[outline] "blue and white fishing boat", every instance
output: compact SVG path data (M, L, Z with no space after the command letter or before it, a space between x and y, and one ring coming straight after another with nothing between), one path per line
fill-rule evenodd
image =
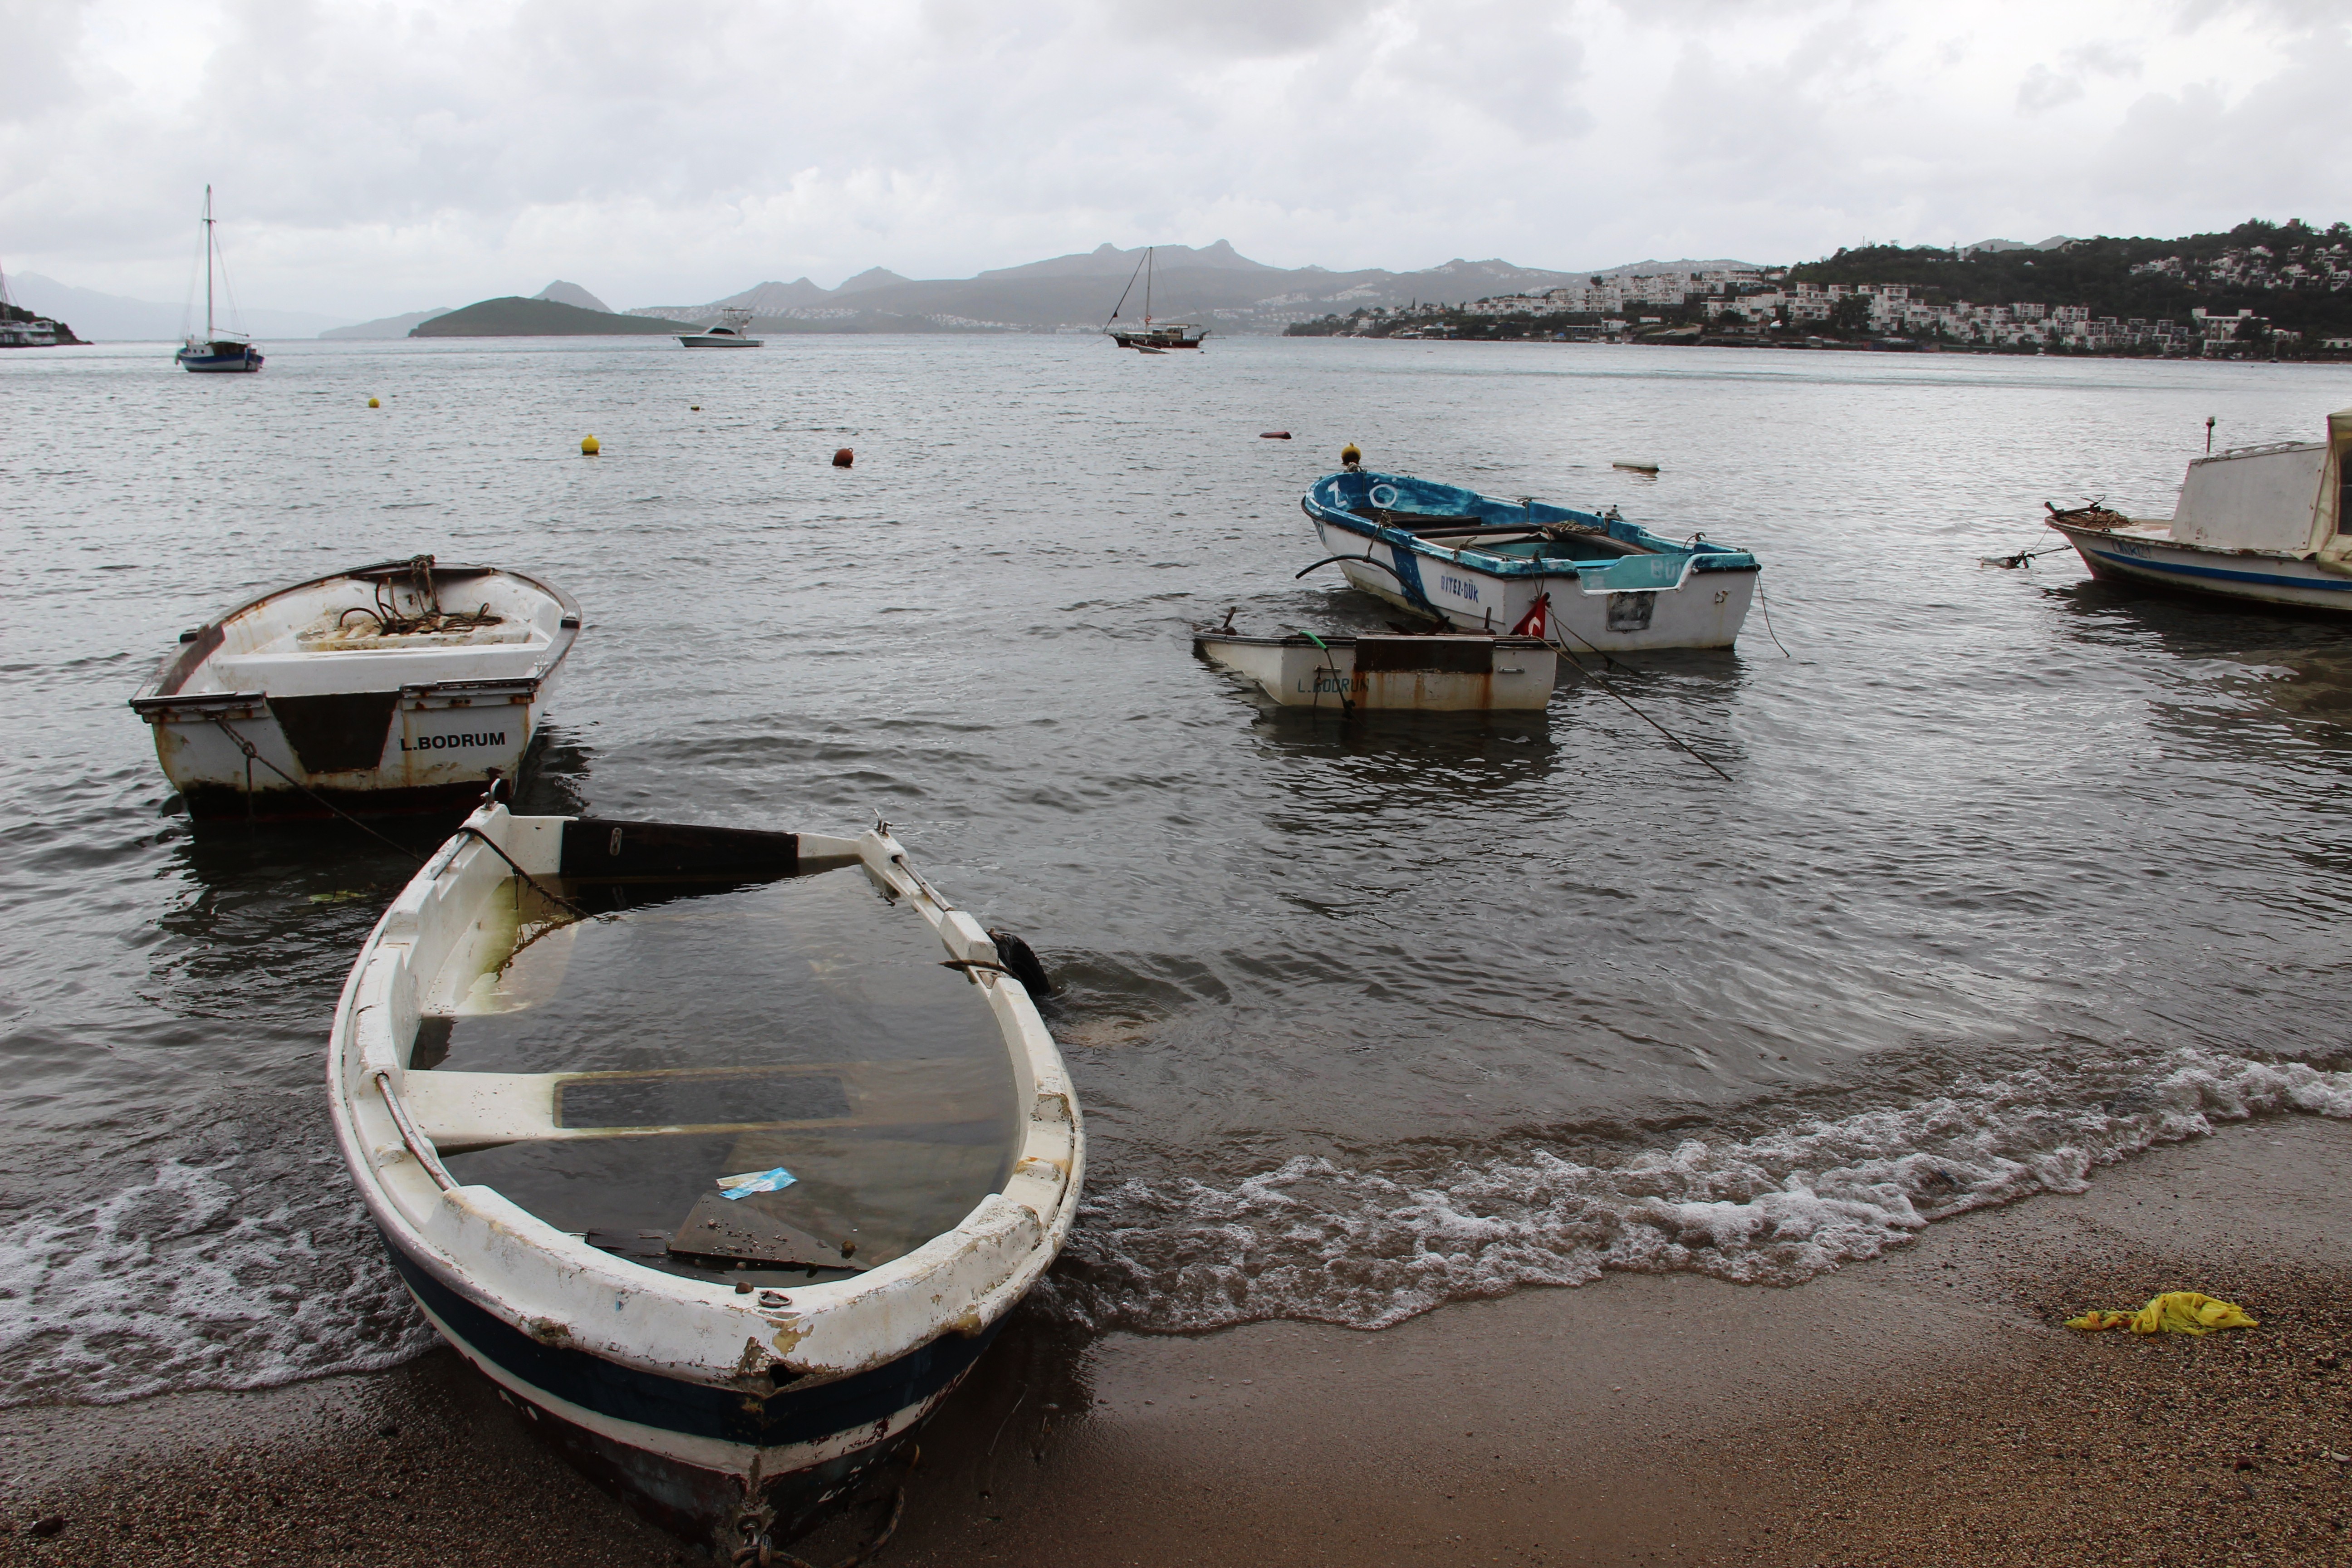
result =
M658 1521L737 1565L794 1562L786 1544L890 1458L971 1368L1067 1237L1083 1184L1084 1132L1072 1084L1032 998L1047 985L1034 952L947 901L882 825L853 837L635 821L517 816L496 801L475 812L391 904L360 952L337 1006L327 1062L330 1107L343 1158L394 1266L433 1326L580 1469Z
M2095 576L2248 602L2334 611L2352 611L2352 467L2345 458L2352 447L2352 409L2329 416L2326 440L2310 443L2279 443L2226 451L2190 461L2172 519L2134 520L2095 503L2065 510L2049 505L2048 525L2069 540Z
M202 225L205 271L206 314L203 336L190 335L174 358L183 368L193 373L232 373L258 372L265 359L245 332L222 331L215 327L214 280L218 250L212 208L212 188L206 184Z
M1422 479L1351 468L1317 480L1301 503L1328 556L1316 565L1338 564L1350 585L1404 609L1470 632L1548 636L1570 651L1729 647L1736 641L1755 591L1760 565L1751 554L1695 535L1684 543L1659 537L1610 511L1599 515L1521 499L1506 500Z

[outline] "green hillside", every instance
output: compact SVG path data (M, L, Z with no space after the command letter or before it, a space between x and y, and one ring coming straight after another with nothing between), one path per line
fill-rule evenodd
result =
M2069 241L2060 247L1960 254L1941 248L1876 246L1840 250L1829 258L1790 268L1790 282L1906 284L1928 303L2035 301L2052 306L2086 306L2094 317L2185 319L2195 307L2221 315L2250 309L2276 326L2315 337L2352 335L2352 289L2345 287L2352 255L2352 228L2340 222L2323 231L2294 219L2280 225L2256 219L2228 231L2168 239L2104 237Z
M510 296L483 300L420 323L407 335L419 338L460 337L520 337L603 335L665 335L697 331L689 324L642 317L605 313L547 300Z

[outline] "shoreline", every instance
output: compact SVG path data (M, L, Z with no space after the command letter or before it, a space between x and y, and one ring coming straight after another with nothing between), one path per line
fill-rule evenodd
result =
M881 1562L913 1568L968 1563L2318 1563L2352 1549L2352 1125L2300 1114L2263 1118L2101 1169L2084 1194L2040 1196L1937 1223L1902 1251L1787 1289L1735 1286L1697 1275L1612 1275L1591 1285L1453 1305L1377 1333L1276 1321L1192 1337L1113 1334L1080 1343L1024 1313L926 1430L902 1527ZM397 1368L248 1394L183 1394L116 1405L0 1410L0 1513L12 1562L394 1564L548 1558L621 1568L707 1561L626 1515L542 1448L482 1381L444 1349ZM2083 1307L2133 1307L2162 1289L2196 1289L2242 1303L2264 1326L2199 1340L2081 1334L2058 1324ZM844 1528L796 1549L824 1563L853 1542ZM23 1533L49 1518L67 1521L52 1538Z

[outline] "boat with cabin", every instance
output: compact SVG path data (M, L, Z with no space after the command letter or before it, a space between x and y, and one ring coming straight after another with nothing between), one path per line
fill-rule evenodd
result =
M736 1564L796 1562L785 1543L888 1478L887 1464L975 1363L1067 1237L1083 1185L1084 1131L1071 1082L1034 1004L1048 982L1026 943L984 927L925 880L884 824L853 837L584 817L515 816L495 800L473 814L390 905L362 949L340 997L328 1058L330 1103L340 1150L394 1266L431 1324L584 1474L664 1526Z
M247 333L215 327L215 264L225 275L225 259L220 255L212 207L213 188L206 184L201 226L205 275L205 326L202 337L191 334L175 355L175 362L191 373L257 373L266 361Z
M1361 711L1472 712L1540 710L1548 706L1557 678L1557 653L1542 638L1451 633L1328 635L1302 632L1255 637L1219 627L1195 633L1193 649L1206 663L1244 679L1276 706L1346 714Z
M736 307L722 310L719 322L696 332L677 335L681 345L691 348L727 348L764 346L764 340L748 335L748 329L754 314L751 310Z
M1172 349L1198 349L1208 333L1207 329L1194 323L1174 321L1156 321L1152 313L1153 259L1155 248L1148 247L1138 268L1147 288L1141 326L1115 327L1136 279L1133 274L1103 330L1118 346L1152 353Z
M2045 502L2047 525L2065 537L2095 576L2244 602L2330 611L2352 611L2352 409L2329 415L2323 441L2249 446L2190 460L2171 519L2135 520L2095 502L2065 510Z
M1401 608L1464 631L1546 637L1566 652L1731 647L1751 604L1760 568L1753 554L1696 535L1681 542L1655 535L1609 510L1596 514L1535 501L1491 498L1463 488L1351 467L1317 480L1300 502L1328 555L1307 569L1337 564L1350 585Z
M161 765L195 818L279 819L325 816L331 809L362 814L471 810L493 780L514 780L527 760L552 678L579 634L580 606L564 592L502 567L443 563L427 555L368 565L276 589L181 634L180 644L130 704L152 728Z

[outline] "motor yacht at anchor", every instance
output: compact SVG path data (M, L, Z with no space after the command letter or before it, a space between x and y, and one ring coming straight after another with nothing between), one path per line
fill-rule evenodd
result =
M949 904L882 825L856 837L516 815L493 803L476 812L393 902L358 955L336 1011L327 1076L341 1153L396 1268L432 1324L584 1473L725 1563L794 1562L784 1543L883 1465L973 1364L1067 1237L1083 1183L1084 1134L1071 1083L1031 996L1045 981L1028 948Z
M349 813L464 810L478 803L489 780L516 778L538 729L548 684L577 637L581 612L570 596L529 576L496 567L445 564L423 556L370 565L275 590L189 631L131 705L152 728L161 765L195 818L283 818L327 816L326 801Z
M678 334L681 345L691 348L764 347L764 340L748 335L748 329L753 314L749 309L729 308L721 312L719 322L697 332Z
M2135 521L2095 503L2065 511L2045 503L2048 525L2070 542L2094 575L2234 600L2333 611L2352 611L2352 409L2329 416L2325 440L2242 447L2190 460L2172 518Z
M1318 479L1300 503L1328 555L1315 566L1337 564L1350 585L1403 609L1471 632L1545 635L1568 653L1733 647L1755 592L1759 565L1752 554L1696 536L1682 543L1653 534L1610 511L1598 515L1527 500L1503 500L1427 480L1351 468Z

